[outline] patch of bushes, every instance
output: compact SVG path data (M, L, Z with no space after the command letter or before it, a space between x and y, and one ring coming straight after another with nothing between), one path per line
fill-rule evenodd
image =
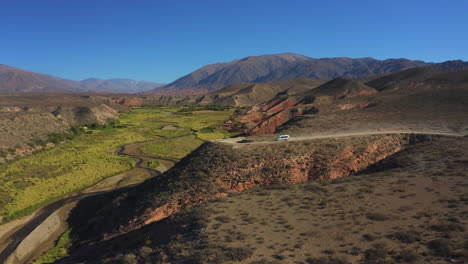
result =
M447 221L446 222L442 222L436 225L432 225L431 228L436 231L441 232L448 232L465 231L465 227L459 223Z
M329 256L330 257L309 257L304 261L309 264L345 264L349 263L345 257L333 257Z
M396 259L401 263L419 263L421 258L420 257L417 253L411 250L404 250L400 252Z
M209 264L218 264L225 263L231 261L242 261L250 257L254 252L250 249L245 247L235 248L230 248L219 246L209 246L199 251L196 251L195 254L191 255L185 263L200 263L200 264L204 263Z
M388 257L389 257L387 249L386 249L385 245L378 243L380 244L374 244L373 247L364 251L364 257L365 263L371 264L381 264L388 263Z
M222 223L228 223L232 221L232 219L230 217L226 216L217 216L219 217L215 217L215 221L216 220Z
M451 257L455 255L454 249L452 244L451 244L450 240L446 239L435 239L437 240L433 240L428 243L428 247L434 255L442 257Z
M367 233L368 234L363 234L362 236L363 240L370 242L374 241L377 237L371 234Z
M70 236L71 232L71 228L61 235L61 236L54 247L50 249L40 257L36 260L35 260L33 264L39 264L52 263L57 260L64 257L68 256L69 252L69 249L72 244L72 240Z
M318 185L314 184L308 184L304 185L303 189L310 192L319 193L327 193L328 191L327 189Z
M402 232L398 232L392 233L387 236L388 238L395 239L401 242L406 243L413 243L417 242L421 240L420 234L418 232L411 230L412 231Z
M368 213L367 215L366 213L366 218L370 220L379 221L384 221L389 219L389 217L384 214L380 213Z

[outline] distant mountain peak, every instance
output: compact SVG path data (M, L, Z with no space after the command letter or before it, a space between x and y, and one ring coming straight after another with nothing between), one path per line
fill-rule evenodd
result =
M129 79L119 78L106 80L95 78L88 78L81 81L76 81L64 79L48 75L33 72L17 68L2 64L0 64L0 93L51 93L55 92L66 93L85 93L89 92L118 93L139 93L153 89L164 84L162 84L143 81L137 81Z

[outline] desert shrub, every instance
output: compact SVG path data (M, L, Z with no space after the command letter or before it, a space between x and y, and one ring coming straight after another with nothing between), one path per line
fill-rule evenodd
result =
M420 234L418 232L411 230L412 231L404 232L398 232L392 233L387 236L388 238L395 239L401 242L406 243L413 243L417 242L421 240Z
M442 222L436 225L432 225L431 228L436 231L441 232L448 232L465 231L465 227L459 223L447 221L446 222Z
M366 218L370 220L379 221L384 221L390 219L385 214L379 213L368 213L367 215L366 213Z
M352 247L350 251L350 254L354 256L360 255L359 254L362 252L361 248L357 247Z
M145 246L144 245L141 249L140 247L139 254L142 258L147 259L150 257L154 250L152 248Z
M363 240L370 242L374 241L377 237L371 234L367 233L362 235Z
M219 217L215 217L215 221L216 220L223 223L228 223L232 221L232 219L230 217L226 216L217 216Z
M246 217L242 219L249 224L252 224L256 222L257 220L258 222L258 218L254 217L250 216L252 217Z
M338 186L333 190L336 192L343 192L347 191L347 188L343 186Z
M309 264L345 264L349 263L345 257L317 257L319 258L313 257L309 257L304 261Z
M262 259L260 260L256 260L249 263L250 264L277 264L282 262L280 262L275 260L271 261L270 261L266 259Z
M292 186L287 184L271 184L273 185L266 186L265 189L268 190L288 190L292 188Z
M218 246L208 246L202 250L195 252L189 259L187 263L219 264L231 261L241 261L246 259L250 257L253 253L251 249L243 247L241 248L229 248Z
M322 251L324 254L331 255L335 253L336 252L332 249L326 249Z
M303 186L304 190L312 192L321 193L327 193L328 191L327 189L316 184L310 183L312 184L307 184Z
M272 255L273 258L279 260L285 260L286 258L286 256L282 255L274 254L276 255Z
M380 264L387 263L388 253L387 249L384 245L379 243L380 244L374 244L373 247L364 251L364 257L365 263L370 264Z
M130 253L125 255L124 255L122 259L122 263L125 264L136 264L138 263L136 255Z
M397 260L401 263L418 263L420 260L421 259L419 255L415 252L411 250L404 250L400 252L397 258Z
M150 160L152 161L148 161L146 166L151 169L153 169L157 168L160 164L160 162L156 160Z
M79 135L84 133L85 131L83 127L81 126L73 126L70 128L70 132L76 135Z
M450 241L451 240L445 239L435 239L437 240L433 240L428 243L428 247L434 255L442 257L450 257L454 255L454 250L453 246Z
M203 128L202 128L198 131L202 133L207 133L214 132L216 128L216 126L208 126Z
M61 142L66 140L66 139L70 140L74 138L73 134L69 133L59 133L53 132L55 133L50 133L47 138L47 141L52 143L57 144Z
M33 264L39 264L52 263L57 260L64 257L68 256L69 252L69 249L72 244L72 239L70 235L71 233L71 229L70 229L65 232L65 233L61 235L56 244L53 248L50 249L45 253L37 259L35 260Z

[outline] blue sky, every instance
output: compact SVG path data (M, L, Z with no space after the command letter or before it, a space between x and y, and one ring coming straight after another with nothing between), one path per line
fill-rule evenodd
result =
M136 0L132 1L114 0L16 0L2 2L0 6L0 63L39 72L76 80L92 77L106 78L123 77L160 82L170 82L206 64L228 61L246 56L290 52L298 53L312 57L345 57L405 58L439 62L454 59L468 60L468 0L404 0L385 1L381 0L329 0L325 1L297 0L235 0L192 0L188 1Z

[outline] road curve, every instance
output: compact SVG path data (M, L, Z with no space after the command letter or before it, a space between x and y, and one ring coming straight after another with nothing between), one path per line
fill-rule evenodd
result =
M408 134L429 135L452 136L462 137L466 135L462 134L449 132L429 131L398 130L376 130L374 131L368 131L350 132L342 133L318 134L306 136L292 136L286 141L301 141L318 139L337 138L343 137L362 136L380 135L391 134ZM236 145L236 147L253 145L270 144L280 143L285 141L275 141L276 137L272 137L272 140L264 141L254 141L250 142L244 140L248 140L248 137L239 137L237 138L231 138L218 140L214 140L213 142L224 143L229 144Z

